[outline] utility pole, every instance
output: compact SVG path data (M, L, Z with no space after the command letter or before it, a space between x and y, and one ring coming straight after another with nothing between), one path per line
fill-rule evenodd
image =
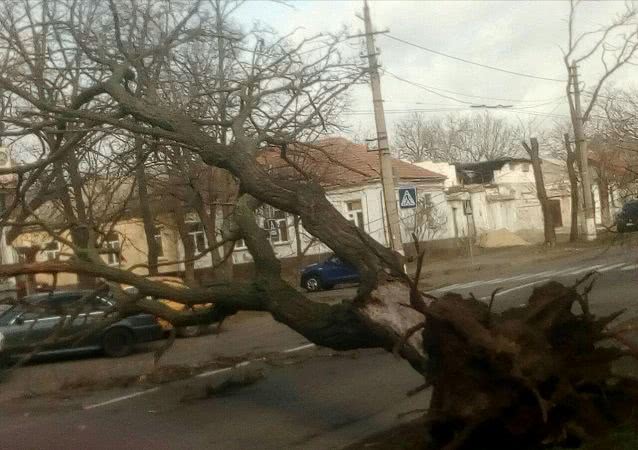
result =
M572 62L571 69L571 73L574 99L574 110L572 113L572 118L577 156L580 160L581 178L583 196L585 219L584 225L585 239L589 241L596 240L595 212L591 187L591 183L588 159L587 142L584 132L584 126L581 106L580 89L576 64Z
M369 8L367 0L364 0L364 13L365 33L372 92L380 165L385 208L391 248L403 255L403 248L400 229L400 220L397 205L391 158L386 127L383 102L381 92L380 78L374 39L374 33L371 21Z

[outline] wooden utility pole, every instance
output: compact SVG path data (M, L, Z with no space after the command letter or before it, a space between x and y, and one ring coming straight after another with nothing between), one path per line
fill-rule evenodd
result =
M583 117L581 107L580 88L578 79L577 66L573 63L571 67L571 72L574 102L574 110L571 112L574 131L577 156L580 160L581 178L585 215L584 220L584 236L586 240L596 240L595 212L592 193L588 159L587 144L584 129Z
M400 221L397 204L391 158L386 127L377 58L374 40L374 33L371 21L369 8L367 0L364 0L364 12L365 32L373 101L381 174L385 208L391 248L403 255L403 248L400 230Z

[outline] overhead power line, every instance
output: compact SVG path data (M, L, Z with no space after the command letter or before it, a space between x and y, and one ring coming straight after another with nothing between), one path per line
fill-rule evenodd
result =
M444 98L464 104L469 105L473 105L477 102L467 101L451 96L437 92L439 90L445 92L449 92L457 95L490 100L511 102L518 103L516 102L533 103L535 104L530 107L534 107L552 103L563 98L562 96L544 100L528 100L512 99L487 97L471 95L437 88L412 81L399 76L384 68L384 73L400 81L421 89L438 96Z
M397 75L387 70L383 72L389 75L398 80L419 88L438 96L464 104L469 105L474 104L474 102L470 102L463 100L444 94L442 94L425 85L408 80Z
M505 69L480 63L455 56L451 55L416 44L402 39L389 34L384 34L385 37L422 50L428 52L469 64L484 68L518 76L535 79L547 81L566 83L566 80L539 76Z

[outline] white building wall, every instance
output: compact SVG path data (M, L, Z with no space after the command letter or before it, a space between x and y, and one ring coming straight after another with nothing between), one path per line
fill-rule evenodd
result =
M525 162L511 162L506 164L499 170L494 170L494 183L534 183L534 175L531 163Z
M348 202L361 201L364 218L364 228L367 234L383 245L387 245L387 227L383 197L382 183L377 182L368 184L344 188L331 189L327 194L327 199L347 218L348 211L347 206ZM442 217L442 229L430 235L433 239L441 239L454 236L450 232L448 216L448 207L442 182L425 183L421 182L400 182L397 187L396 198L398 203L398 187L416 186L419 199L423 199L429 194L431 200L437 211ZM287 219L289 241L272 244L276 254L280 258L288 258L296 256L297 248L293 222L293 217L289 215ZM413 242L410 231L414 223L414 209L399 209L403 243ZM236 264L249 262L253 260L247 249L236 249L233 255L233 260ZM321 242L317 241L309 247L305 255L323 254L332 250ZM300 231L302 248L305 249L312 240L312 236L301 227Z
M447 176L444 182L444 186L446 189L452 186L458 185L456 167L452 164L445 162L422 161L413 164L419 167L424 168L433 172Z

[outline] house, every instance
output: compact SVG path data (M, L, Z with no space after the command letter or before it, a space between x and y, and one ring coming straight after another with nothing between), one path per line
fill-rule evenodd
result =
M335 138L308 145L289 148L286 161L276 149L265 149L258 157L261 164L275 177L296 177L300 167L324 187L328 200L350 221L385 246L388 242L378 153L369 151L365 145L354 144L344 139ZM212 199L204 191L202 199L207 206L215 230L211 236L195 207L187 202L186 182L168 176L156 176L152 190L156 234L154 238L160 252L159 273L183 276L189 270L194 270L196 280L204 281L213 276L215 261L221 259L223 248L208 252L210 240L221 227L223 216L220 206L215 212ZM105 263L141 274L148 273L147 262L148 247L138 197L133 179L106 180L97 177L87 182L86 195L91 195L92 215L100 219L93 224L98 246L107 251L100 256ZM401 210L400 217L403 242L411 242L413 232L422 240L448 235L444 186L446 179L444 175L395 159L391 163L397 187L415 187L417 208ZM307 233L300 222L291 215L265 204L257 213L262 227L269 231L269 238L279 258L286 259L328 253L330 249ZM69 258L72 250L36 225L22 227L12 244L24 260L42 261ZM63 229L62 211L56 203L50 202L41 206L36 212L55 228ZM243 242L238 241L232 255L233 264L251 263L252 259ZM199 178L216 189L210 167L202 165L187 183ZM75 274L59 274L55 281L58 286L74 285L79 281ZM51 286L55 282L51 275L39 274L34 282ZM61 241L70 239L69 231L60 231ZM188 255L185 242L192 253Z
M383 245L389 245L387 225L385 214L378 152L368 150L367 146L353 143L343 138L330 138L314 144L289 148L286 156L290 163L283 159L277 149L268 149L261 157L262 164L276 176L291 178L299 176L293 166L300 168L323 186L328 200L350 221ZM446 176L436 172L396 159L392 159L393 173L397 190L395 197L398 203L398 189L402 187L415 187L417 193L416 208L400 209L401 231L404 244L412 241L412 233L417 234L420 240L430 240L436 237L449 237L446 213L445 186ZM263 211L263 226L271 231L270 238L278 258L293 258L298 256L300 248L303 255L315 255L329 252L331 250L304 231L302 226L295 227L295 217L267 206ZM233 261L238 264L250 262L252 258L245 247L239 246L233 254Z
M504 228L512 231L543 230L543 216L537 196L534 175L530 160L523 158L505 158L496 160L466 163L435 163L428 161L415 164L425 168L436 168L442 172L455 175L447 183L447 196L449 221L452 225L451 236L458 237L481 234L486 231ZM553 213L554 222L556 227L568 226L570 222L571 201L568 180L564 164L551 160L541 160L546 187Z

